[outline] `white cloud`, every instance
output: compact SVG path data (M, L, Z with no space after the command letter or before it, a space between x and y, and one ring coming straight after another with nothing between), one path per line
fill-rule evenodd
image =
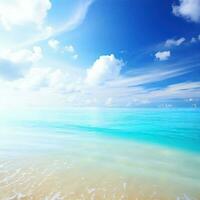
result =
M60 51L62 52L66 52L73 58L71 59L77 60L79 55L77 54L74 46L72 45L67 45L63 48L64 47L60 47L65 50ZM48 45L55 50L57 50L59 48L60 42L58 40L52 39L48 41Z
M6 60L8 60L14 63L21 63L32 62L30 63L36 62L42 58L43 57L42 52L42 51L41 47L38 46L34 46L32 50L27 49L23 49L16 51L10 51L12 50L4 51L5 52L1 53L0 58Z
M193 43L197 42L197 39L194 37L192 37L190 42Z
M17 51L10 51L12 50L5 51L0 54L0 78L2 78L6 80L15 80L20 78L24 76L24 75L32 66L35 63L41 59L43 55L42 54L42 50L39 46L35 46L34 48L33 46L33 50L26 49L22 49Z
M107 81L110 80L116 79L120 74L121 69L124 64L122 60L117 59L113 54L110 55L100 56L98 60L96 60L92 67L89 69L87 71L86 83L90 85L97 85L102 84Z
M58 40L52 39L48 41L48 45L52 48L54 49L58 49L60 42Z
M25 71L23 74L15 74L15 70L12 70L17 64L9 66L7 63L0 63L0 76L2 72L5 77L4 79L0 79L0 91L1 95L0 102L0 106L8 106L16 104L16 106L23 105L52 107L61 106L126 106L140 106L144 104L158 103L167 100L165 101L176 99L182 100L191 98L193 99L200 98L200 82L185 82L171 85L167 85L161 88L149 87L149 84L177 77L191 72L191 68L183 67L182 63L178 63L174 70L174 65L163 69L156 68L152 69L147 68L141 69L133 76L134 70L133 68L131 72L122 75L120 72L123 65L123 62L112 55L100 56L88 70L69 68L67 69L59 63L59 67L51 66L33 66ZM9 74L11 69L14 74ZM2 66L7 66L3 70ZM12 100L14 96L15 101Z
M59 26L54 27L50 26L42 27L44 28L40 30L42 31L34 37L33 37L29 40L25 41L20 47L24 47L35 44L35 43L49 39L50 37L54 37L64 32L68 32L78 27L84 20L90 7L95 0L82 0L84 1L80 1L80 2L76 9L72 12L73 14L71 17ZM22 1L24 0L20 0Z
M66 45L64 49L69 53L74 53L75 51L75 49L73 45Z
M166 40L165 45L167 47L176 46L180 46L185 40L185 38L183 37L181 38L176 40L174 39L170 39Z
M200 0L179 0L179 5L173 5L172 8L173 8L173 12L176 16L180 16L186 19L187 20L195 22L200 22Z
M78 58L78 54L77 54L75 49L73 45L67 45L64 47L64 51L61 51L63 52L65 51L66 52L71 55L74 60L77 60ZM57 50L59 48L60 42L58 40L52 39L48 41L48 44L52 49ZM61 48L63 48L62 46Z
M68 80L68 75L67 73L62 71L59 69L46 68L36 67L32 67L25 76L17 81L15 82L18 84L16 84L19 89L24 89L39 90L44 87L55 89L59 90L65 88L66 81Z
M74 46L72 45L66 45L64 48L64 49L67 53L71 54L73 59L76 60L77 60L79 55L77 54Z
M31 68L30 70L25 77L19 80L18 81L18 88L23 89L39 89L39 88L47 86L48 82L48 76L50 72L50 69L46 68Z
M168 60L171 55L170 51L161 51L163 52L160 51L156 53L155 56L155 57L161 61Z
M74 54L76 55L73 55L73 58L74 60L78 59L78 54Z
M200 41L200 34L195 37L192 37L190 41L191 43L195 43L199 41Z
M44 23L44 20L47 15L48 10L51 8L51 4L50 0L25 0L27 1L21 0L12 0L8 1L0 1L0 23L6 30L10 30L14 26L19 26L29 24L29 23L34 24L39 27L40 26Z

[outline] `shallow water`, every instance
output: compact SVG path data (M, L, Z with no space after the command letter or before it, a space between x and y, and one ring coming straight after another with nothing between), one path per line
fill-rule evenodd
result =
M114 108L110 109L82 108L80 109L52 110L32 110L8 111L1 111L0 118L0 199L36 199L40 200L79 199L131 199L140 200L159 199L163 200L172 199L179 200L200 199L200 121L200 110L196 109L120 109Z

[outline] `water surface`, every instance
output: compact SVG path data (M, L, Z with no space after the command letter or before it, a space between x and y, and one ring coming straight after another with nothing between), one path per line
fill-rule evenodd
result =
M35 110L1 111L0 116L0 199L55 199L133 199L137 200L156 199L195 199L200 200L200 125L200 109L140 109L118 108L73 108L67 109Z

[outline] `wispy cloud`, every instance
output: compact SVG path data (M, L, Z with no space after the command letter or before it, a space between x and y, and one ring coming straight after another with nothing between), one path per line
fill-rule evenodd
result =
M131 106L150 105L153 103L158 104L162 101L166 101L173 99L178 99L182 101L186 99L196 99L200 98L200 82L196 81L180 81L177 83L167 81L190 73L197 67L199 67L199 63L194 63L184 67L182 66L184 62L162 67L155 66L148 70L144 68L134 75L129 75L131 72L126 75L121 73L122 61L118 59L113 55L105 55L96 60L92 66L86 69L83 73L70 71L65 69L51 68L33 67L23 75L14 80L10 81L9 76L7 80L0 80L1 84L0 89L5 97L7 94L7 100L13 96L14 96L19 100L16 102L24 102L24 104L28 104L32 103L36 106L41 105L39 106L45 105L45 99L47 101L46 105L50 105L54 106L58 105L69 106L84 106L88 105L93 106L123 106L127 105ZM165 81L165 84L159 88L155 86L161 81ZM90 79L92 76L92 85L88 84L86 80ZM38 95L42 95L44 99L39 100ZM4 71L4 75L10 75L8 73ZM97 79L93 80L96 76ZM102 63L104 67L102 68ZM112 76L114 71L114 76Z
M85 18L90 7L95 0L84 0L78 5L76 9L73 13L74 13L68 20L59 26L55 27L54 27L50 25L43 28L40 33L35 36L29 40L24 42L24 43L19 45L18 48L23 47L29 46L34 44L38 42L46 40L52 37L55 37L61 34L61 33L68 32L75 29L77 27L83 22Z
M200 98L200 82L190 82L186 81L188 82L183 82L175 84L172 84L164 88L160 89L154 90L148 93L148 98L152 100L159 100L163 99L167 101L167 99L181 99L196 98Z
M184 74L186 74L191 70L189 70L186 68L182 68L178 69L174 69L156 70L155 69L150 71L150 70L145 72L145 71L141 74L131 77L125 77L120 79L116 81L114 81L108 84L109 85L113 87L130 87L143 85L157 82L180 76Z
M170 39L166 40L165 45L166 47L179 46L186 40L183 36L182 38L180 38L176 40L174 39Z
M85 18L89 8L92 4L95 1L93 0L84 0L84 2L81 2L81 3L77 8L74 13L74 14L67 22L63 24L59 27L57 27L53 34L54 35L60 34L60 33L72 30L76 28L78 26L83 22Z

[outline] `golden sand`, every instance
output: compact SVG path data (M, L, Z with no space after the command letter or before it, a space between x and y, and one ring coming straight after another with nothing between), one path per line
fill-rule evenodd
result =
M0 200L59 200L64 199L69 200L88 199L101 200L105 199L108 200L174 200L200 200L200 175L199 170L200 162L200 158L198 154L193 154L171 150L166 148L128 142L120 143L117 141L97 141L87 148L80 147L80 144L65 146L65 150L61 149L56 152L29 152L8 157L4 156L0 161Z

